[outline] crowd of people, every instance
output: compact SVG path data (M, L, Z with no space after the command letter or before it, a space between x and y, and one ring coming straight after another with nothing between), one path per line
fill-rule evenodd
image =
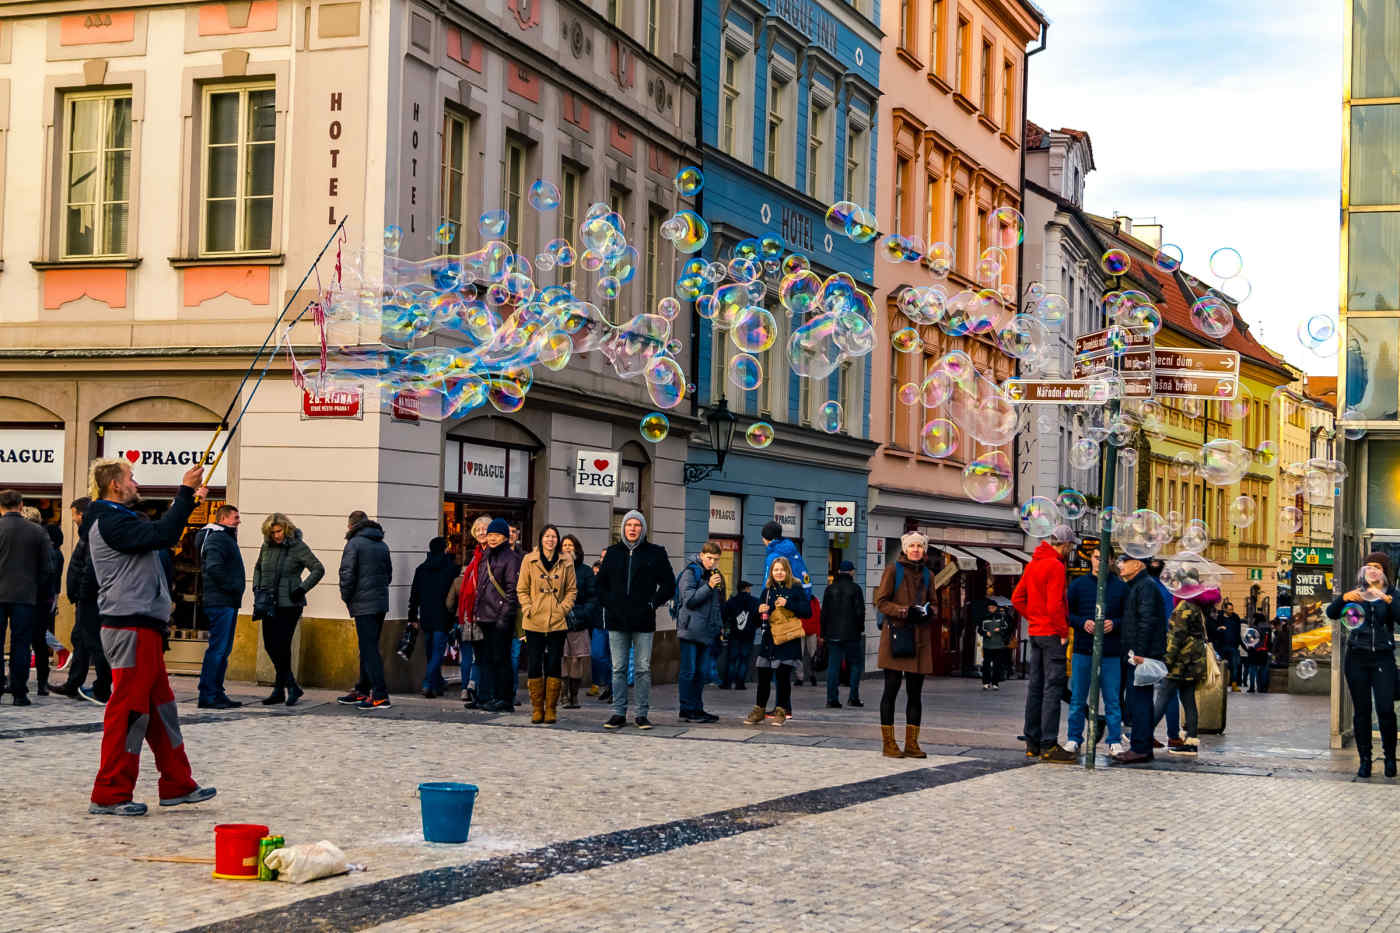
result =
M410 585L408 630L398 649L407 660L419 641L426 656L421 692L431 699L445 694L444 663L457 662L466 709L514 712L522 657L532 724L556 723L559 704L577 710L583 688L612 710L606 728L650 727L651 663L659 610L671 612L679 644L678 715L684 723L714 723L720 718L704 708L705 687L745 691L752 672L756 694L746 724L780 726L793 717L793 686L826 670L827 708L841 709L839 686L848 682L847 706L860 707L867 602L849 561L841 562L820 601L800 552L775 521L762 528L765 556L761 585L724 580L719 544L707 541L676 576L665 548L648 539L646 517L636 509L623 516L620 538L589 565L579 538L546 524L526 552L518 528L502 517L477 516L465 553L454 553L446 537L433 537ZM106 705L102 758L92 795L91 812L135 815L146 808L132 801L142 739L156 754L162 805L198 802L216 793L193 780L162 655L168 647L173 553L200 494L201 469L192 467L163 518L132 511L140 493L126 460L99 460L91 467L92 494L70 505L76 544L64 576L61 529L26 513L18 492L0 491L0 641L11 632L7 689L16 705L26 705L31 656L41 696L49 691ZM968 606L968 619L983 639L982 689L997 690L1010 668L1018 614L1025 622L1028 682L1023 735L1027 757L1068 764L1090 750L1084 727L1094 718L1115 762L1150 762L1156 749L1193 757L1199 750L1197 690L1217 664L1233 690L1268 691L1269 629L1257 618L1248 626L1208 580L1169 591L1159 579L1163 564L1121 553L1106 576L1099 689L1102 712L1088 709L1102 554L1091 553L1092 573L1068 581L1068 556L1080 542L1063 526L1038 545L1009 602L989 590ZM879 638L881 748L885 756L921 758L922 683L935 667L935 586L923 534L909 532L873 595ZM1354 702L1361 775L1369 776L1372 698L1380 720L1386 775L1394 776L1396 748L1394 630L1400 615L1387 556L1372 554L1356 586L1327 607L1330 618L1349 612L1346 677ZM265 704L295 706L304 694L293 673L290 647L308 595L326 573L290 516L275 512L264 517L252 577L253 612L276 675ZM366 712L392 708L380 645L394 571L383 527L361 510L349 513L338 575L339 596L354 621L360 666L356 683L338 702ZM198 707L219 710L241 707L223 688L237 620L249 582L237 536L242 520L236 505L224 503L194 537L200 568L199 602L210 629L198 683ZM65 586L75 611L71 660L59 654L64 684L47 683L57 601ZM905 692L904 745L895 734L895 709L901 687ZM1060 739L1060 705L1069 691L1067 735ZM1164 718L1169 726L1165 744L1153 735Z

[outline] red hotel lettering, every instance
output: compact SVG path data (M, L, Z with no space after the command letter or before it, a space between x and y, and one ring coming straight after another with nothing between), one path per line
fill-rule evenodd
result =
M340 121L332 118L327 131L331 140L337 140L341 137L343 129ZM329 111L334 112L342 111L342 92L331 92L330 96ZM328 182L328 196L333 197L338 196L338 177L330 176ZM338 222L336 215L336 205L332 203L328 207L328 225L335 226ZM330 157L330 167L335 170L338 166L338 157L340 150L336 148L329 149Z

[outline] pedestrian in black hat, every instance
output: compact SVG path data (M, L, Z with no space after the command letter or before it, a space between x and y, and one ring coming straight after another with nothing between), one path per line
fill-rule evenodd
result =
M848 706L863 707L859 696L860 680L863 673L865 656L864 633L866 602L862 588L854 581L855 564L846 559L839 564L835 580L825 591L821 621L821 639L828 651L826 708L841 709L838 688L843 660L849 668Z

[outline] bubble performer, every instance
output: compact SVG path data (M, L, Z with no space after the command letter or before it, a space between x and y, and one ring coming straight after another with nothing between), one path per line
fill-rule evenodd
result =
M1389 556L1378 551L1367 556L1358 576L1358 584L1334 599L1325 611L1332 620L1343 620L1346 639L1344 670L1353 705L1353 732L1359 759L1358 778L1370 778L1372 771L1372 701L1373 697L1382 740L1385 777L1395 777L1397 725L1394 703L1396 671L1394 636L1400 617L1400 602L1396 602Z

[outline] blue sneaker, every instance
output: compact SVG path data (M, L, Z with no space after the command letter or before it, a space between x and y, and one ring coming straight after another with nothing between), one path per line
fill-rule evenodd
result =
M98 705L106 706L106 701L98 698L92 688L84 686L77 688L76 695L77 697Z
M179 797L167 799L163 798L160 801L160 806L164 807L190 803L197 803L205 801L215 796L217 792L214 787L196 787L196 789L185 795Z
M92 814L101 815L140 816L147 814L147 804L129 801L123 803L108 805L101 805L94 803L90 803L88 812Z

